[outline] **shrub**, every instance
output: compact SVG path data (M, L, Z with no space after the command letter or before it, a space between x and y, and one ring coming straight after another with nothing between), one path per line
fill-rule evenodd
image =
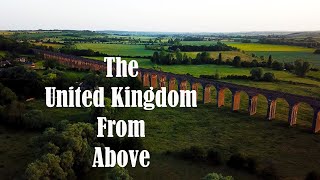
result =
M113 180L131 180L134 178L130 177L128 170L124 168L117 166L116 166L113 168L112 169L110 173L108 173L108 179Z
M310 71L311 65L310 63L305 61L298 60L294 62L295 67L294 69L294 73L299 76L302 77L306 76L306 74Z
M262 68L260 67L258 68L254 68L250 71L251 77L253 80L258 80L262 79L263 75L263 73L264 73Z
M316 171L312 171L308 173L305 179L306 180L320 180L320 173Z
M278 180L279 178L278 174L276 170L273 165L270 165L261 170L261 172L259 174L260 177L265 180Z
M314 54L320 54L320 49L316 49L314 52Z
M272 64L272 69L277 70L283 70L284 68L284 64L277 61L274 61Z
M129 150L133 149L138 150L143 150L144 148L143 142L141 138L125 138L121 140L121 144L120 146L121 148L119 149L125 150Z
M235 56L232 63L234 65L232 66L240 67L241 65L241 57L239 56Z
M265 73L263 77L263 80L268 82L272 82L276 80L276 78L274 74L275 73L267 72L269 73Z
M181 154L182 158L186 159L193 160L201 161L205 159L206 155L205 150L201 148L196 146L193 146L187 149L182 150L180 154Z
M233 180L233 177L231 176L224 176L220 174L214 173L211 173L207 174L204 178L203 176L202 180Z
M26 127L32 129L38 129L46 127L50 124L47 120L47 119L44 114L41 110L39 110L33 109L35 110L30 110L23 114L22 118L22 122L25 126Z
M236 169L240 169L244 167L245 167L246 161L246 157L242 154L239 153L237 154L232 155L228 161L227 160L227 165L232 168Z
M207 160L210 164L217 165L221 165L222 163L222 158L220 153L216 151L211 149L211 151L210 149L207 153Z

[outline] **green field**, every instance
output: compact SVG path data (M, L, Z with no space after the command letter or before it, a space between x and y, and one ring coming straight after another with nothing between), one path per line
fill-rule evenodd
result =
M146 169L140 168L130 168L130 172L135 179L153 179L161 175L162 179L199 179L209 172L220 172L227 175L232 175L239 179L249 179L245 173L235 172L227 168L206 166L202 164L195 165L191 162L172 159L170 155L163 155L168 151L177 152L184 148L192 146L198 146L206 149L213 148L221 152L225 158L236 152L241 152L256 158L263 164L272 161L278 170L281 176L297 177L303 178L307 172L320 165L317 160L320 156L318 152L320 149L317 136L313 136L305 132L310 126L310 122L312 118L312 112L310 107L302 105L297 127L293 128L288 128L286 123L288 105L284 101L280 100L277 106L277 119L271 122L265 120L267 102L265 98L259 96L259 101L258 114L254 116L248 116L246 112L247 104L247 99L246 95L242 95L241 106L242 112L233 114L230 110L231 104L231 94L226 94L226 107L221 109L217 109L214 104L201 105L197 108L188 109L178 108L169 108L163 109L159 108L152 111L145 111L141 109L131 108L116 116L120 119L144 119L146 122L146 138L144 138L144 142L148 150L152 151L152 159L150 168Z
M182 160L173 155L165 155L166 151L176 152L194 145L205 149L213 148L221 153L225 162L230 155L236 152L241 152L257 159L263 167L271 159L281 176L288 177L302 177L314 167L320 166L316 159L320 158L319 152L320 148L317 140L318 136L313 136L307 132L311 125L311 120L312 114L310 107L303 105L299 108L298 125L293 128L288 128L286 121L288 106L284 101L280 99L277 106L277 119L271 122L265 120L267 101L264 97L259 96L258 114L252 116L248 116L246 111L248 99L247 95L242 93L241 98L241 109L239 113L234 113L230 111L231 103L231 94L228 90L226 93L226 106L218 110L215 106L215 91L212 89L212 103L203 105L199 101L198 108L157 108L152 111L145 111L139 108L130 108L125 111L121 111L116 115L117 119L143 119L146 123L146 136L143 140L145 146L151 153L151 166L148 168L129 168L130 174L136 179L154 179L161 176L161 179L199 179L212 171L234 176L237 179L256 179L256 177L241 171L236 171L225 166L219 166L215 167L202 163ZM9 177L15 177L23 172L27 163L33 160L34 154L34 150L31 145L26 145L26 139L31 139L39 134L21 131L5 130L0 128L0 132L4 132L5 136L0 134L0 139L2 143L8 145L1 148L7 153L0 154L3 164L7 164L1 169ZM89 117L89 113L88 109L80 108L69 110L58 108L47 108L44 101L35 101L27 103L27 108L38 109L45 111L47 116L59 121L67 119L73 122L86 121ZM100 177L106 169L92 169L87 178L92 180L92 173ZM6 163L13 163L11 157L21 158L24 157L31 157L15 164L13 169ZM7 147L12 147L11 151L2 148ZM100 173L93 173L98 170ZM307 147L313 147L311 150Z
M79 49L91 49L95 51L98 51L102 53L106 53L112 55L119 56L117 55L128 56L152 56L154 51L150 50L145 50L144 45L138 45L118 44L111 44L93 43L79 43L75 46Z
M268 56L271 55L272 55L273 59L282 62L292 62L296 60L305 60L313 64L314 66L319 67L320 67L320 55L318 54L314 54L310 52L291 52L275 51L271 52L267 51L256 51L252 52L248 51L247 53L251 54L252 53L259 57L262 56L264 56L267 61Z
M4 57L6 53L5 51L0 51L0 57Z
M35 137L41 134L38 132L32 132L20 129L11 128L7 126L0 124L0 144L1 142L0 151L0 170L1 178L6 179L20 179L24 173L26 166L36 158L38 157L34 150L32 145L33 141L34 136Z

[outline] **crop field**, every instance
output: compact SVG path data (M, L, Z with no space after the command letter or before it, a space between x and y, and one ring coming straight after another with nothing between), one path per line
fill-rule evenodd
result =
M56 49L63 47L63 45L61 44L48 43L44 43L38 42L40 43L32 43L39 46L43 45L41 46L45 46L52 47Z
M246 43L230 42L232 43L227 43L227 44L238 48L244 51L263 51L274 52L272 51L281 52L308 52L313 53L315 49L296 46L280 45L265 44L251 43Z
M91 49L95 51L100 51L98 52L106 53L112 55L132 56L152 56L152 55L154 51L150 50L145 50L144 45L138 45L118 44L112 44L92 43L79 43L75 46L79 49Z

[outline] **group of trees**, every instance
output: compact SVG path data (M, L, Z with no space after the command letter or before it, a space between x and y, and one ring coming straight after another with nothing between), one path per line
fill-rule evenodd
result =
M259 81L264 80L262 81L272 82L276 80L276 78L274 74L275 73L270 72L264 73L264 72L263 68L259 67L258 68L254 68L250 71L251 77L252 80Z
M208 46L204 45L199 46L193 45L177 45L171 46L167 49L170 51L176 51L178 49L182 50L180 51L189 52L206 51L228 51L237 50L237 48L229 46L223 43L219 42L218 41L216 45L212 45Z
M178 48L174 53L170 53L165 51L157 52L159 51L154 52L153 56L151 57L151 61L156 64L172 65L173 64L191 64L191 58L186 55L186 53L182 54L180 50Z

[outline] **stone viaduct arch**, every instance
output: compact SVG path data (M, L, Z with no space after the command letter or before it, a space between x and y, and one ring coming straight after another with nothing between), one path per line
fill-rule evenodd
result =
M182 75L148 69L139 68L138 73L138 79L140 79L145 87L151 87L155 88L166 87L170 90L178 89L179 90L187 90L187 83L190 84L189 90L195 90L203 95L202 103L207 103L211 101L210 92L210 88L215 88L217 93L216 100L218 108L224 106L225 98L225 90L228 89L232 92L232 105L231 110L238 111L240 106L240 92L244 92L249 96L248 109L249 116L257 113L258 97L259 94L267 98L268 104L266 118L270 120L274 119L276 115L276 111L277 99L280 98L285 99L289 105L288 123L291 127L296 124L297 116L300 103L305 103L311 106L313 110L312 132L316 133L320 131L320 99L292 94L283 92L268 90L229 83L212 80L209 79L199 78L187 75ZM97 71L102 71L106 70L106 64L101 61L97 61L75 56L68 55L46 51L33 49L35 53L41 55L46 59L52 59L56 60L60 63L73 68L84 69L91 69ZM199 89L200 85L204 88L200 93Z

